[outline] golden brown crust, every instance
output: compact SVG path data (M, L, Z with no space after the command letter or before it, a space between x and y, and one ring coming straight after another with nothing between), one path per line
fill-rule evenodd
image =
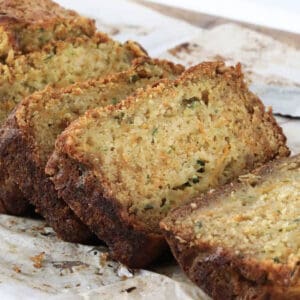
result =
M0 45L0 55L7 55L11 49L17 53L26 53L32 51L38 50L50 41L59 40L63 40L69 37L84 36L92 36L96 31L94 20L79 16L75 11L69 10L62 7L56 3L49 0L43 0L39 1L33 0L0 0L0 26L3 36Z
M169 245L174 255L181 267L192 281L207 292L214 299L299 299L300 295L300 287L296 276L292 276L298 272L298 266L292 268L287 265L271 264L267 262L259 262L253 258L247 257L236 253L220 245L214 245L200 241L196 241L197 239L190 231L181 226L180 220L184 219L194 211L211 204L222 201L233 192L241 189L246 184L240 181L236 181L229 184L190 200L188 204L173 210L165 219L161 221L160 226ZM272 161L250 172L259 178L256 184L260 184L265 178L272 177L272 172L280 172L276 169L283 164L289 164L299 161L300 155Z

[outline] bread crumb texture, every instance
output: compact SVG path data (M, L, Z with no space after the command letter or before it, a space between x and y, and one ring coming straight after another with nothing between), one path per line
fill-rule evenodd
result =
M133 59L147 55L135 42L128 42L121 44L109 39L105 34L97 33L91 38L81 37L48 44L42 50L31 52L25 55L21 55L5 64L0 64L0 124L2 123L17 103L27 96L50 85L56 88L67 86L76 82L99 77L110 73L123 71L129 68Z
M147 231L159 232L158 222L173 208L178 206L199 193L224 183L254 167L277 156L285 156L289 154L282 131L277 125L270 112L265 111L261 101L246 88L239 65L235 67L227 67L221 62L208 62L189 69L175 82L166 81L153 88L149 88L126 100L116 107L92 110L76 121L62 134L57 143L57 150L86 165L93 171L103 189L111 198L116 200L129 215L136 217Z
M235 250L236 254L240 253L254 257L260 261L269 261L274 264L286 264L294 267L300 260L300 233L299 229L300 215L300 158L299 154L295 160L282 163L278 166L269 174L265 178L258 175L247 174L249 175L240 176L240 181L245 183L237 189L234 189L220 201L213 201L200 209L195 209L189 216L176 220L174 224L182 227L182 230L192 231L195 241L211 243ZM220 198L224 197L220 194Z
M38 158L41 164L45 165L51 153L53 152L56 138L69 124L90 109L103 106L115 105L122 100L139 89L155 83L163 78L167 78L174 79L182 73L184 69L182 65L175 65L170 62L143 57L133 61L132 65L128 70L121 72L108 75L98 79L93 79L71 85L65 88L57 89L49 87L40 92L37 92L23 100L14 114L18 123L18 128L22 130L26 135L30 135L34 141L35 152L39 154Z
M178 261L189 277L216 299L234 299L233 294L240 299L251 299L260 296L268 297L272 299L299 299L300 295L299 282L300 243L299 234L300 210L300 154L291 158L279 159L265 165L249 174L241 176L237 181L194 199L189 204L175 210L161 222L161 226ZM205 270L213 270L205 279ZM230 280L226 281L226 274L231 274Z

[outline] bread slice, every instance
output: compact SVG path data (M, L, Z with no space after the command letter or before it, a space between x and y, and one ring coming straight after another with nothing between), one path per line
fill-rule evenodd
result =
M203 63L188 70L174 82L167 81L127 99L118 106L92 110L76 121L58 138L55 151L48 163L47 172L52 176L59 193L75 212L99 237L107 243L116 259L131 267L143 267L153 261L164 249L165 243L159 228L159 222L171 209L180 205L200 192L224 183L254 167L277 156L287 156L289 152L285 144L285 138L275 121L270 111L266 112L260 100L248 90L243 80L240 67L227 67L221 62Z
M162 78L174 78L183 71L183 66L175 65L166 61L153 60L142 58L133 63L133 67L126 71L109 76L102 79L78 83L64 89L54 89L49 87L42 91L34 94L23 100L9 118L0 135L0 155L2 164L14 180L29 201L63 239L69 241L83 241L87 235L88 230L82 230L74 214L65 203L58 197L53 184L47 177L44 170L47 161L54 148L56 138L68 124L81 115L88 109L111 104L115 104L132 93L137 89L156 82ZM14 208L14 202L4 202L4 206L11 206L16 210L20 209L19 204Z
M98 33L91 38L78 38L61 41L49 44L42 50L29 53L25 55L20 55L9 64L0 64L0 70L1 74L0 83L0 124L1 126L8 115L19 101L30 94L38 90L42 89L49 84L55 87L61 87L69 85L77 81L82 81L91 78L99 77L103 75L128 69L135 58L146 56L146 53L135 43L130 41L124 44L111 40L106 34ZM21 214L26 206L22 207L24 199L18 188L5 172L4 168L0 166L1 171L0 178L0 197L6 213L15 214ZM14 202L19 205L9 205Z
M38 50L50 41L63 40L80 36L93 36L96 31L95 23L93 20L80 16L74 11L65 9L54 2L49 0L0 0L0 9L1 13L0 18L0 58L11 60L15 55Z
M300 299L300 275L299 271L300 253L299 226L300 218L300 155L271 162L247 175L241 176L238 181L212 191L197 198L185 206L174 211L165 219L161 223L161 227L176 258L183 269L191 279L215 299Z
M49 44L42 50L19 56L9 64L0 64L0 70L1 74L0 83L0 124L4 121L8 114L20 100L38 90L42 89L49 84L55 87L61 87L69 85L75 82L97 77L114 72L117 72L128 69L132 60L138 57L147 55L138 45L133 42L128 42L123 45L110 39L105 34L99 33L90 38L77 38L61 42L61 41Z

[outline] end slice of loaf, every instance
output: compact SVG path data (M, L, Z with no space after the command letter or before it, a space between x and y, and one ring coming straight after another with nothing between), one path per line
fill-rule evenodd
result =
M146 53L135 43L130 41L122 44L112 40L102 33L97 33L91 38L78 38L61 41L49 44L42 50L33 52L19 56L8 64L0 64L0 70L1 74L0 83L0 124L1 126L8 115L19 101L36 91L41 90L48 85L59 88L66 86L78 81L82 81L125 70L131 66L133 60L139 57L145 57ZM26 202L18 188L14 183L13 178L10 178L3 167L0 167L0 200L4 206L6 213L21 215L26 206ZM10 205L14 202L19 205Z
M83 241L89 237L87 229L78 223L77 218L65 203L58 196L53 184L46 175L44 171L46 163L54 148L56 138L70 123L89 109L118 103L136 90L152 84L163 78L176 78L183 70L183 66L175 65L166 61L153 60L146 58L142 58L135 61L129 70L96 80L78 83L63 89L54 89L49 87L42 91L35 93L24 100L20 104L9 118L2 130L0 148L1 163L5 168L29 201L63 239L69 241ZM8 198L3 204L15 211L19 209L19 204Z
M96 30L95 23L93 20L80 16L74 11L63 8L53 1L47 0L0 0L0 7L1 14L0 19L0 57L10 60L14 55L35 51L42 48L46 44L51 41L60 40L64 40L68 38L82 36L93 36Z
M159 221L173 208L181 205L190 198L210 188L223 184L260 164L278 156L285 156L290 153L285 144L285 138L270 112L265 110L260 100L248 90L243 80L240 67L227 67L221 62L207 62L189 69L174 82L166 81L153 88L149 88L113 107L92 110L70 125L66 131L58 138L55 151L48 163L47 172L52 176L59 193L81 219L103 240L108 244L115 258L132 267L142 267L152 262L164 249L165 243L159 228Z
M300 234L299 230L300 214L300 155L289 158L273 161L247 175L241 176L238 181L205 194L195 199L185 206L175 210L165 219L161 223L165 236L175 256L182 268L191 279L215 299L300 299L300 276L299 272L300 256Z

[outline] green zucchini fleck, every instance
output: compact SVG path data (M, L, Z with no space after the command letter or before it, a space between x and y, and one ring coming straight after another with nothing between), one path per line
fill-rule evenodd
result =
M197 232L203 227L203 223L201 221L197 221L194 226L195 231Z
M51 59L54 55L52 52L50 55L48 55L45 59L44 57L44 61L47 61Z
M112 98L111 103L111 104L116 105L118 102L117 98Z
M154 207L152 204L148 203L144 206L144 209L145 211L148 210L155 208Z
M198 166L197 171L199 173L204 173L205 171L205 164L206 162L204 160L200 159L199 158L196 162Z
M139 76L136 74L132 75L129 79L129 83L134 83L139 80Z
M192 98L184 99L182 101L182 105L189 108L194 108L196 104L196 103L200 102L200 99L197 97L190 97Z
M199 177L195 175L194 175L191 180L192 180L193 183L196 184L194 183L199 183Z
M273 258L273 261L276 263L280 263L280 261L279 256L278 258L277 256Z

